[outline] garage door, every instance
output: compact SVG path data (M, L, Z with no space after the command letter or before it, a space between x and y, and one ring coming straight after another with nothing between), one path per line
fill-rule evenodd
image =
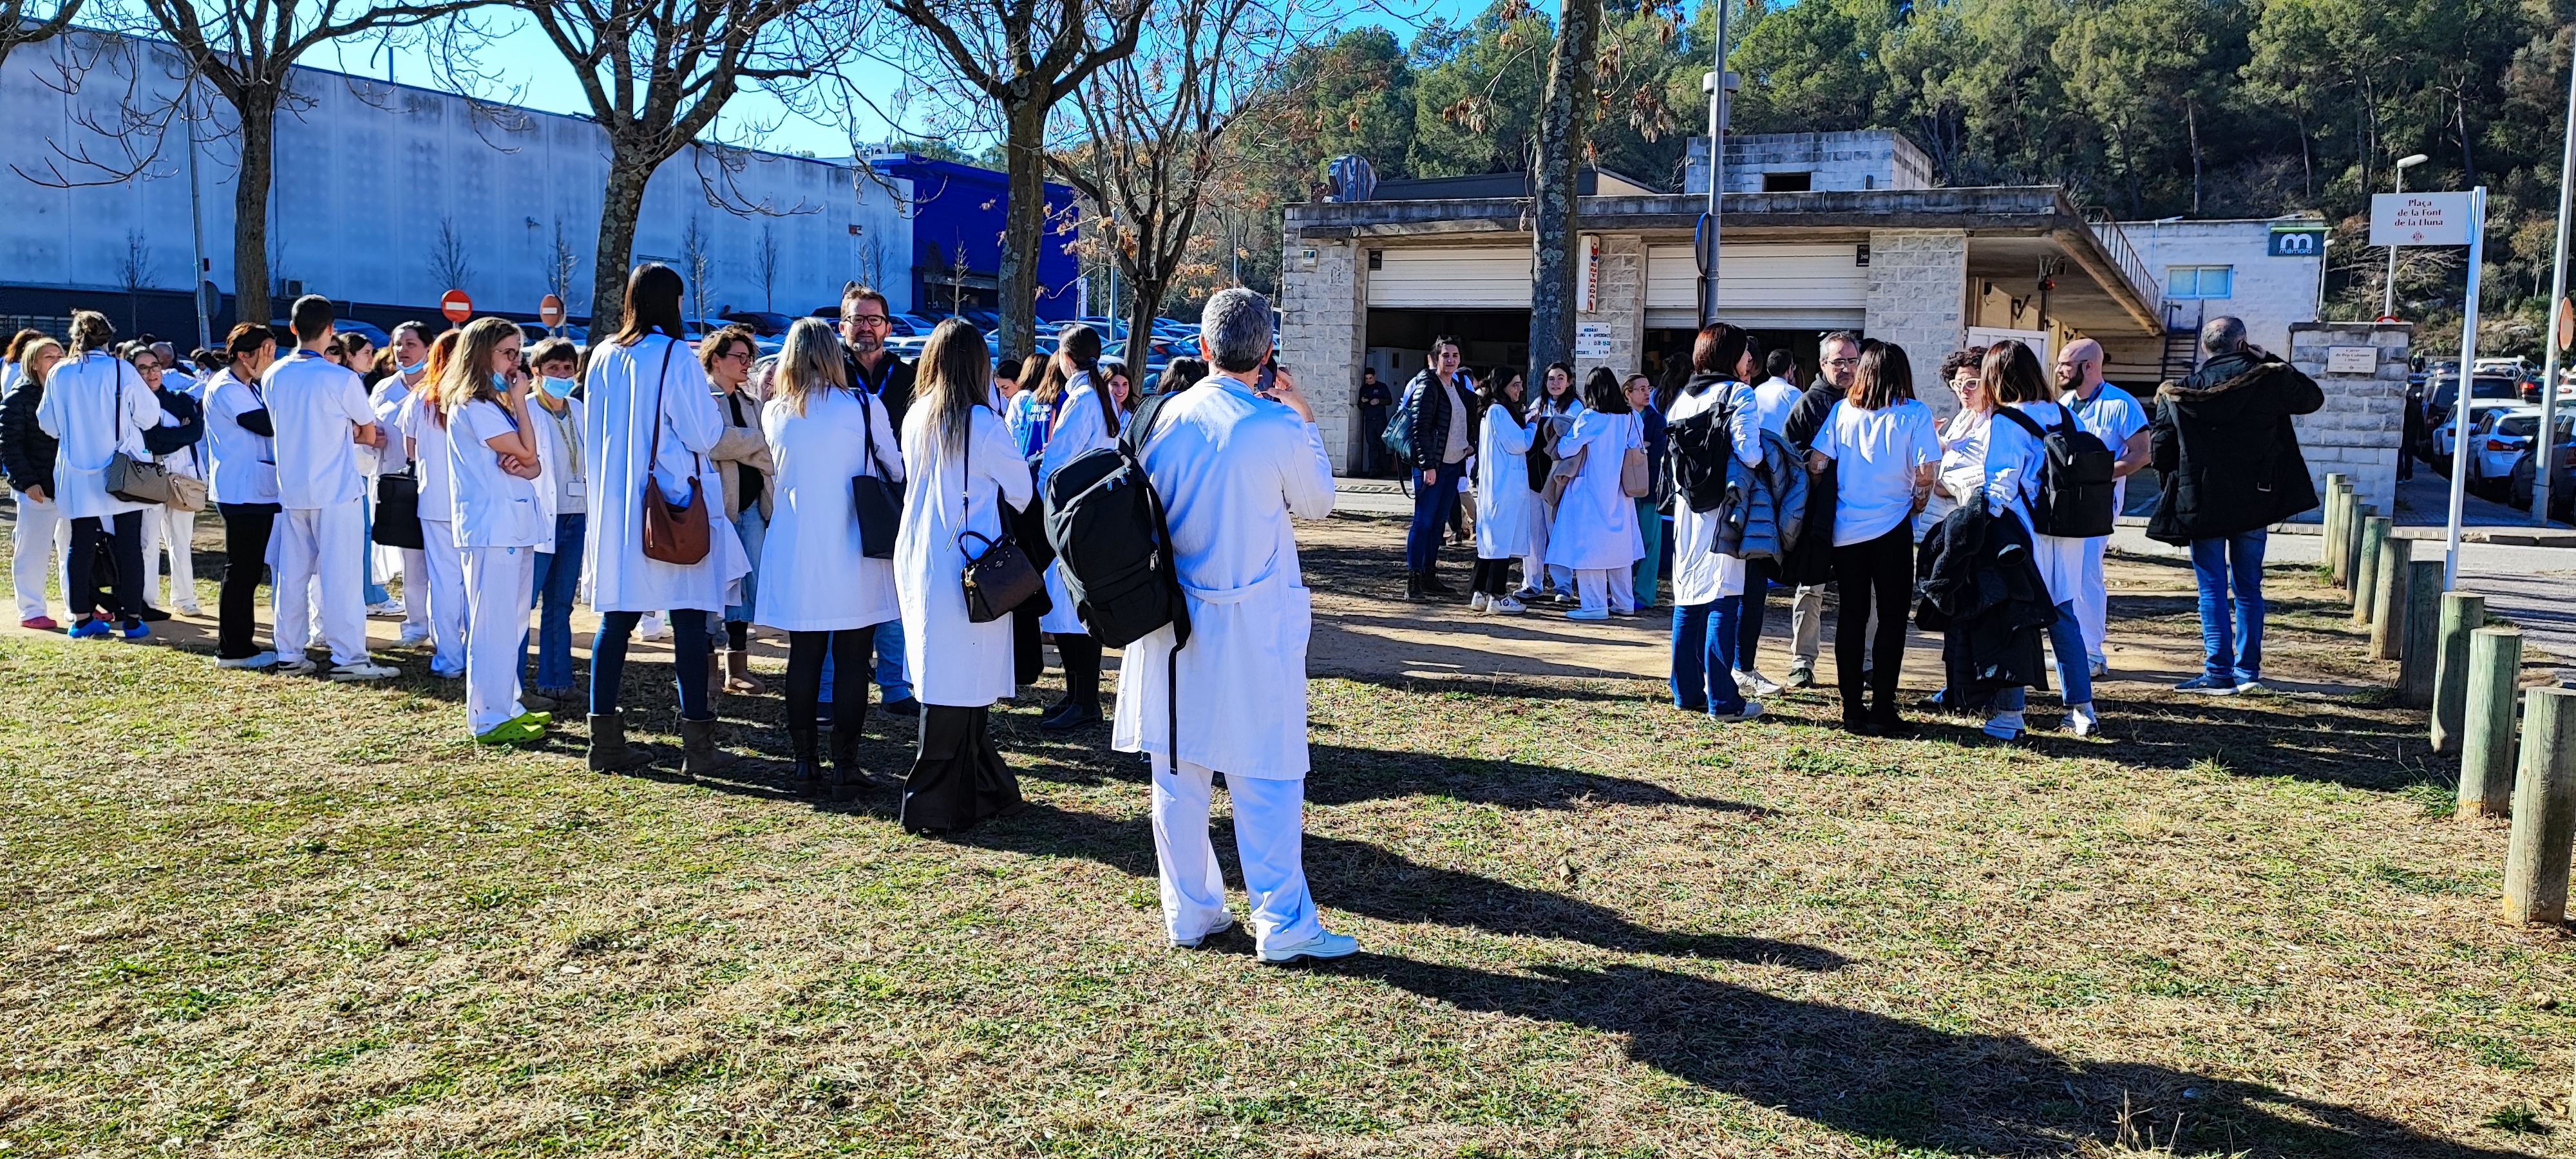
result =
M1369 271L1369 306L1382 308L1525 309L1530 308L1532 251L1525 245L1499 247L1390 249L1379 250L1379 265Z
M1816 329L1861 328L1866 317L1869 269L1856 263L1856 242L1813 244L1728 244L1723 247L1720 275L1721 319L1756 329ZM1697 325L1697 266L1691 245L1656 245L1648 250L1648 327L1685 328Z

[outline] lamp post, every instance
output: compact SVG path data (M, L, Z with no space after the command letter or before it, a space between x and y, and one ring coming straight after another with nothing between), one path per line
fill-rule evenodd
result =
M2397 272L2398 247L2389 247L2387 276L2384 294L2382 317L2394 317L2394 289ZM2399 159L2396 163L2394 192L2402 194L2404 170L2428 162L2429 156L2418 153Z
M2567 292L2567 267L2571 212L2576 209L2576 77L2571 77L2568 124L2562 162L2561 192L2553 257L2552 287L2543 339L2545 353L2541 392L2542 413L2535 441L2532 515L2534 524L2546 528L2554 501L2553 484L2558 451L2555 445L2561 354L2560 330Z

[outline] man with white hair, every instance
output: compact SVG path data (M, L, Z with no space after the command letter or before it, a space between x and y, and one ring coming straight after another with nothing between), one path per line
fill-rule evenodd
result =
M1331 465L1310 407L1285 369L1264 368L1273 348L1269 302L1253 290L1234 288L1212 295L1203 314L1201 343L1214 369L1209 378L1162 403L1140 451L1141 462L1167 513L1173 555L1191 627L1190 640L1175 653L1175 630L1169 625L1125 647L1112 738L1116 750L1151 754L1153 824L1167 937L1175 947L1194 948L1234 924L1207 827L1213 776L1226 775L1257 953L1268 964L1356 953L1356 940L1322 928L1302 866L1303 782L1309 766L1306 726L1306 648L1311 628L1311 594L1302 583L1291 516L1319 519L1330 515L1336 497Z
M2134 395L2103 380L2104 353L2100 343L2086 337L2065 344L2057 354L2055 372L2061 396L2058 402L2074 415L2077 427L2094 435L2115 454L2114 513L2125 508L2125 478L2147 464L2150 457L2149 419ZM2081 589L2072 595L2092 677L2106 675L2107 596L2104 566L2107 536L2085 539Z

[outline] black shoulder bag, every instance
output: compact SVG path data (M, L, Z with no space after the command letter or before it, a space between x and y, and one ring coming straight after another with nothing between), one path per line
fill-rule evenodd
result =
M997 521L1003 525L998 539L971 530L971 467L972 419L971 412L961 453L961 526L970 526L957 535L958 550L968 560L961 575L968 619L977 624L1000 619L1044 589L1044 579L1008 527L1010 520L997 510ZM982 542L982 550L969 553L966 543L969 538ZM996 509L1008 508L997 491Z
M873 441L873 407L876 403L865 390L856 391L862 404L868 463L874 473L853 476L851 481L854 514L859 527L863 556L872 559L892 559L895 554L903 504L903 484L892 482Z

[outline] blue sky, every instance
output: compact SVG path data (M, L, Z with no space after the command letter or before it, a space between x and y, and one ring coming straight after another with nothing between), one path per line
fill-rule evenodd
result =
M504 12L491 20L505 29L503 37L480 54L486 70L504 84L523 87L516 102L552 113L588 113L588 103L573 72L533 22ZM849 155L848 139L839 127L791 115L780 102L761 92L749 90L729 103L715 136L732 143L785 152L802 151L825 157ZM363 75L385 77L388 61L375 42L358 41L327 46L306 57L305 64ZM881 99L897 87L900 75L888 66L870 61L856 64L847 71L863 91ZM418 48L398 49L392 62L392 78L404 84L435 85L433 70ZM1486 8L1486 0L1394 0L1406 9L1460 21ZM1359 18L1337 21L1335 27L1347 29L1372 22L1389 27L1402 40L1409 40L1420 22L1378 10ZM895 133L882 119L867 115L861 129L867 139L880 140ZM974 153L988 143L984 140L955 140L958 147ZM754 127L768 130L751 139Z

